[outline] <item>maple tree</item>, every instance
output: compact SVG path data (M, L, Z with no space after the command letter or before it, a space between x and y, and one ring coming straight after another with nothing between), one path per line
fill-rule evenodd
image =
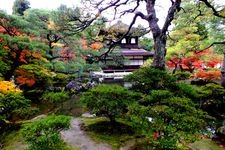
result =
M13 82L7 81L0 81L0 93L7 94L5 93L14 92L23 92L18 88L17 88L15 84Z
M26 64L18 67L16 71L15 70L16 83L23 87L26 86L31 87L35 85L35 87L46 87L50 82L54 73L50 72L51 71L47 69L40 65L36 64Z
M173 71L175 74L176 69L179 67L180 70L183 71L188 71L192 73L193 73L194 70L197 69L203 70L206 65L208 64L204 64L204 62L201 58L206 55L212 54L213 53L209 50L202 50L204 51L196 52L188 52L185 54L180 55L176 54L175 54L170 57L168 57L167 66L174 69Z
M15 71L19 66L32 62L31 58L42 59L42 61L47 60L42 57L41 56L37 57L37 53L41 50L46 50L48 49L44 42L42 43L31 39L29 35L26 34L26 32L25 28L28 26L29 22L26 21L22 18L18 16L17 17L12 15L12 16L8 15L1 11L0 16L0 27L2 32L0 33L1 45L1 50L4 55L0 55L1 58L4 62L7 67L1 73L4 78L4 79L9 81L12 76L14 75Z
M221 80L221 71L219 70L204 70L197 72L195 76L196 78L205 80L205 81L220 80Z
M184 57L179 57L176 55L167 60L167 67L171 69L173 69L173 74L179 67L180 71L188 71L191 73L193 73L192 78L196 78L206 80L204 81L214 80L212 79L217 80L221 79L221 71L220 73L219 69L215 70L209 70L213 68L219 68L221 67L222 57L213 53L212 50L209 49L198 52L190 52L185 55L182 56Z

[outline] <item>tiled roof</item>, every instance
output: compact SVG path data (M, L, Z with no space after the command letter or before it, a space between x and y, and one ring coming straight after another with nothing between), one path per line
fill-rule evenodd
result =
M143 49L121 49L119 50L115 50L114 53L120 53L125 56L134 56L132 55L139 56L153 56L154 54L154 52L150 52Z

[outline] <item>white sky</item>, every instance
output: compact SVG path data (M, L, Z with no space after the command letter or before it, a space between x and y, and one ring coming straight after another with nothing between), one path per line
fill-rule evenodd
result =
M50 9L48 10L54 9L58 7L62 4L66 4L66 5L71 7L73 6L77 6L79 2L79 0L29 0L30 4L30 7L33 8L37 8ZM12 12L12 8L14 1L15 0L0 0L0 9L7 11L7 13L11 14Z
M32 8L37 8L48 9L50 10L55 9L61 5L62 4L64 4L70 7L82 5L80 4L80 0L29 0L31 9ZM4 10L8 13L11 14L12 12L12 8L14 1L15 0L0 0L0 9ZM163 6L162 4L158 4L160 5L158 8L160 12L161 12L158 17L161 19L159 19L161 22L162 18L165 18L165 12L167 12L167 8L166 6L170 5L170 0L164 0L163 2ZM126 16L122 18L123 22L129 24L130 21L131 23L132 17L134 15L126 15ZM141 18L136 21L136 25L140 24L144 25L148 23L145 22L142 22ZM143 6L143 9L145 9L145 6ZM107 14L106 14L106 16L111 16ZM112 22L112 24L114 23L116 22ZM161 23L160 23L161 25L163 24ZM141 8L142 10L142 7Z
M62 4L64 4L70 7L82 5L81 3L80 5L80 0L29 0L31 9L32 8L37 8L48 9L50 10L55 9L61 5ZM157 14L158 19L159 17L159 25L162 27L166 14L168 10L168 6L172 5L171 4L170 0L160 0L155 4L159 7L156 8ZM6 11L10 14L12 13L12 8L14 1L15 0L0 0L0 9L2 9ZM132 17L134 15L126 15L126 16L122 18L122 21L127 24L129 24L130 21L131 23ZM148 24L139 18L136 22L136 26L137 24L141 24L145 26ZM216 2L220 4L225 4L225 0L213 0ZM145 6L141 6L140 10L145 9ZM106 16L108 16L107 14Z

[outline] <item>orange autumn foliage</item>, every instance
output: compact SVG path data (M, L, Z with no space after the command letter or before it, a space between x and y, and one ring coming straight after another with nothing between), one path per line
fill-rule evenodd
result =
M48 62L48 60L42 56L43 55L38 52L34 52L33 54L32 52L32 56L35 58L43 60L44 62Z
M0 27L0 33L6 33L6 30L2 27Z
M207 62L207 66L211 68L213 68L217 66L215 65L221 64L221 63L223 59L224 58L218 57L213 57L212 59Z
M5 93L12 92L23 92L18 88L16 88L16 86L13 82L7 81L0 81L0 93L7 94Z
M27 50L22 50L19 60L21 61L19 62L27 63L27 62L26 58L31 55L29 51Z
M198 52L189 52L187 56L184 56L180 58L176 56L175 56L171 58L167 61L167 66L170 68L174 68L177 66L181 67L184 70L188 71L199 70L203 70L207 68L215 68L219 66L220 66L221 62L222 62L222 58L219 56L213 53L214 52L210 49L208 49ZM205 59L204 60L204 56L211 56Z
M10 27L7 28L7 31L5 28L1 27L0 28L0 33L7 34L9 34L17 36L25 36L26 34L19 32L18 29Z
M89 49L94 50L98 50L102 48L103 46L104 45L100 42L96 42L89 44L87 40L84 38L83 37L80 41L82 49L87 50L91 50Z
M94 42L96 43L92 43L90 46L91 49L94 50L98 50L102 48L103 46L103 44L99 42Z
M217 70L210 71L202 70L204 71L200 71L196 73L196 77L200 79L207 80L205 81L216 80L220 80L221 78L221 71Z
M24 70L17 70L16 72L18 76L16 78L16 82L20 84L21 85L26 85L30 87L34 85L36 83L36 79L35 79L34 75Z

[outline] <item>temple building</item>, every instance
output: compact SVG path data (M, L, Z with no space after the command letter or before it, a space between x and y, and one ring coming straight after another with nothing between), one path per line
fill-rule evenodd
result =
M108 28L101 30L99 34L102 35L110 36L111 38L115 38L114 40L118 39L122 37L124 38L117 44L115 48L105 59L105 63L102 68L102 72L94 72L94 75L98 77L100 81L104 83L113 82L119 82L123 81L124 76L129 74L133 72L135 70L141 67L147 59L153 57L153 52L148 51L140 47L138 43L139 42L139 38L145 34L146 34L146 30L142 28L131 28L130 32L127 35L123 37L123 35L128 31L129 26L120 21Z

